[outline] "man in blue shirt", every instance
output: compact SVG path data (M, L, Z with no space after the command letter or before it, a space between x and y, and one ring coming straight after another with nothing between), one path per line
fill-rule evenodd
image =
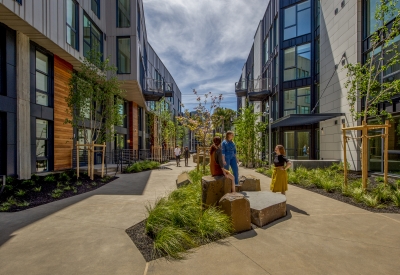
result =
M239 185L238 166L238 161L236 155L236 147L233 141L233 139L234 135L232 131L228 131L226 134L226 138L225 139L222 143L222 156L224 165L224 169L229 170L230 166L231 167L235 178L235 185Z

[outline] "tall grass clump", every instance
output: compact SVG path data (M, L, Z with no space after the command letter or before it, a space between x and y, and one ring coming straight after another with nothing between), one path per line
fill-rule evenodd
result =
M227 237L232 233L232 223L229 217L224 214L217 208L211 207L204 211L202 210L201 191L201 181L202 173L195 170L189 172L192 183L176 190L172 192L166 197L160 198L152 205L146 205L148 215L145 227L145 232L154 239L154 249L156 254L160 256L167 256L175 259L179 259L183 258L187 250L211 242Z
M125 173L132 173L143 172L141 171L156 169L160 167L160 163L155 161L152 161L146 160L144 161L140 161L136 162L129 166L125 169Z

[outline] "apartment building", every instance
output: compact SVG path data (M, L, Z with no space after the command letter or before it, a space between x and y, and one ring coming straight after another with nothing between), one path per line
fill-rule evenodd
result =
M248 102L255 105L255 111L269 111L272 131L272 145L284 144L289 158L297 160L343 160L342 122L352 127L361 123L352 119L347 98L347 90L344 85L347 79L345 65L351 63L364 62L370 54L380 54L379 52L371 53L370 37L375 30L374 16L378 0L334 0L330 1L310 0L269 0L266 11L256 30L252 47L239 79L235 86L235 90L238 100L238 109ZM390 129L389 154L389 172L400 173L400 150L398 129L400 114L400 99L394 98L392 104L386 103L379 106L392 113L394 120ZM383 141L380 137L369 140L369 171L382 172ZM352 169L361 170L358 139L353 139L348 142L347 157ZM382 77L382 81L399 78L400 69L396 65ZM361 134L353 131L352 136L356 138ZM360 102L358 108L362 107Z
M149 102L157 101L164 97L172 113L178 114L181 100L181 93L173 78L148 41L142 0L38 0L34 1L20 0L0 0L0 174L15 175L21 178L30 178L32 173L37 173L67 169L72 167L72 152L74 144L80 139L79 129L74 129L63 121L68 117L65 98L69 92L68 83L72 71L78 68L90 49L96 49L103 54L103 58L109 57L111 63L117 67L117 74L126 92L121 110L125 116L124 124L115 126L116 136L114 141L107 144L108 155L112 154L112 150L124 148L136 150L149 149L151 145L149 111Z

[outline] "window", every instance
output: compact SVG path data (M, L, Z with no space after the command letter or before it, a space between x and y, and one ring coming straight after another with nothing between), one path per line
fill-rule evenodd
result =
M39 119L36 119L36 172L41 172L48 171L48 121Z
M45 106L49 106L49 71L48 65L49 61L47 56L42 53L38 51L36 51L36 104L42 105Z
M302 45L290 48L284 50L284 81L309 77L311 69L311 56L310 52L311 48L310 42Z
M67 0L67 8L66 6L67 12L67 20L66 24L67 28L67 43L73 47L73 48L78 50L79 46L79 39L78 30L77 26L79 25L78 22L78 7L77 3L73 0Z
M138 39L140 40L141 23L141 16L139 4L137 6L137 23Z
M83 42L84 48L84 56L88 58L89 52L90 50L94 50L100 53L103 53L102 44L102 33L93 22L89 19L87 15L85 13L84 18L83 30L84 44Z
M117 27L120 28L125 28L130 27L130 0L117 0Z
M288 8L284 9L284 40L307 34L311 32L311 15L310 0L308 0Z
M315 18L316 28L320 26L320 0L316 0L315 3Z
M268 62L267 61L269 60L269 37L267 36L264 41L264 64Z
M377 7L380 3L380 0L365 0L365 37L367 37L371 35L378 29L382 24L382 22L377 22L375 18L375 13L377 9ZM387 16L385 16L384 23L386 24L394 18L397 14L387 14ZM399 10L400 6L400 2L396 1L395 5Z
M310 98L310 87L303 87L305 88L301 88L290 90L288 90L284 91L284 116L286 116L290 114L309 114L310 112Z
M20 4L21 6L22 4L22 0L16 0L16 2Z
M319 74L320 70L320 59L319 61L320 57L320 39L318 38L316 42L315 53L315 74Z
M117 62L118 74L130 74L131 72L131 48L130 37L117 37Z
M100 20L100 0L91 0L91 9L96 15Z
M278 55L277 55L274 60L274 66L275 70L274 75L275 76L274 79L274 85L278 85L279 81L279 62Z
M118 149L125 149L125 135L123 134L116 134L115 137L115 148Z
M140 107L138 107L138 130L141 131L143 130L143 125L142 110L144 110Z

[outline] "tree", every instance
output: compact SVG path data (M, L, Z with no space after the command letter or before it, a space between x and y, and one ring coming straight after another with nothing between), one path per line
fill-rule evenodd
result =
M199 95L195 89L193 89L193 92L197 97L198 106L194 107L195 112L190 112L186 109L183 116L176 117L181 124L183 126L194 132L196 139L200 141L201 146L205 147L207 146L211 146L212 140L213 128L214 128L212 116L214 110L219 107L222 100L223 99L222 94L215 96L210 92L203 95L203 97ZM205 169L205 155L203 158L203 172Z
M218 107L214 110L213 116L212 114L213 124L216 130L223 134L223 133L228 131L231 130L233 124L233 120L236 116L236 112L233 110L228 108Z
M240 110L238 117L234 122L235 130L235 142L237 147L237 151L238 157L243 163L246 167L253 166L258 166L260 163L260 155L264 148L261 134L265 131L268 124L259 120L262 115L263 114L259 112L255 114L253 105L248 105Z
M376 26L375 31L370 38L370 45L371 50L366 61L363 64L359 63L346 65L348 79L345 83L345 86L348 90L347 98L349 103L351 113L354 120L362 119L362 126L350 127L343 127L344 160L346 163L346 143L348 138L346 135L346 130L362 130L361 143L362 176L363 188L367 188L368 168L367 170L368 162L367 156L368 146L368 130L375 129L385 129L385 139L384 162L384 180L387 184L388 158L388 127L390 127L388 122L381 126L372 125L368 125L367 119L372 117L377 119L378 123L382 122L382 117L391 118L391 114L386 111L385 108L378 108L383 103L392 103L393 96L400 93L400 80L392 77L386 77L400 65L400 54L398 50L397 40L400 34L400 11L396 6L398 1L380 0L376 7L375 16ZM345 183L347 185L347 163L344 167ZM361 100L363 108L359 110L356 103Z
M78 128L83 136L85 144L112 141L115 135L114 125L121 125L123 118L121 111L123 104L122 96L124 92L120 87L121 83L117 79L115 66L109 64L108 58L103 61L101 53L91 50L81 64L78 70L72 72L72 76L69 83L69 93L66 99L68 107L67 112L72 119L65 119L65 123L71 124L74 128Z

